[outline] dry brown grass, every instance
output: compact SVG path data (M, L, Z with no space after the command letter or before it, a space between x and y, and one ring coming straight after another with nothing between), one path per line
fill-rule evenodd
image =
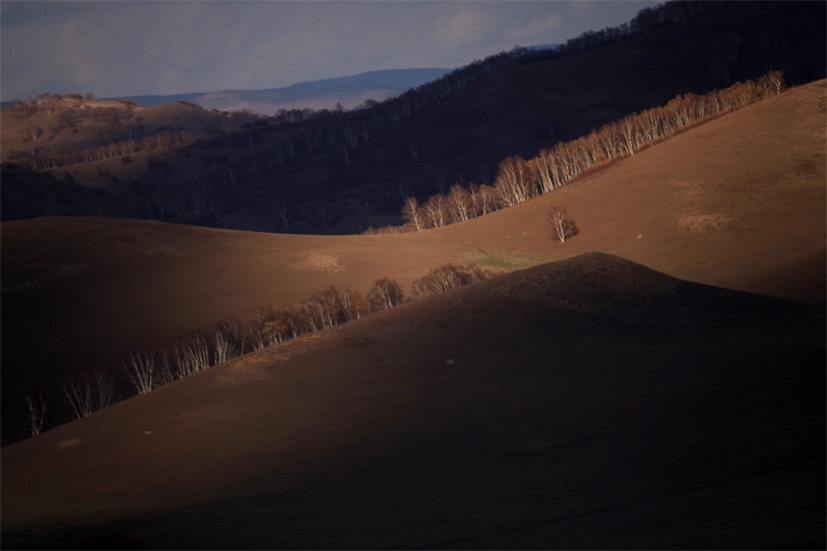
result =
M37 541L63 547L90 533L111 530L137 537L149 547L383 548L388 547L528 548L735 547L741 542L774 547L780 540L807 547L823 539L824 435L823 309L682 282L614 256L593 254L501 277L410 303L337 328L256 352L3 449L3 541L31 545L32 533L8 531L57 525L39 532ZM662 325L663 317L681 316L671 330ZM631 320L627 301L639 309Z
M824 82L803 87L720 118L642 152L541 198L462 224L410 234L331 237L235 232L140 221L55 218L2 224L2 255L4 387L21 389L38 377L80 365L112 368L138 348L166 345L187 333L233 317L245 318L254 307L267 303L277 307L298 302L329 285L366 291L375 279L384 275L400 281L407 294L414 279L443 264L475 262L483 267L512 270L592 251L609 252L683 279L803 301L825 301L825 120L817 114L825 107ZM582 232L564 244L548 239L543 220L550 204L564 205ZM692 227L706 231L687 231L687 219ZM3 418L13 422L14 411Z
M329 237L232 232L149 222L96 219L43 219L2 224L3 395L76 364L112 367L137 348L163 345L186 333L247 312L261 303L291 304L331 285L366 290L375 277L390 276L406 287L433 267L470 258L505 269L604 250L635 262L594 254L516 273L411 303L326 332L295 339L132 399L2 450L3 529L111 520L117 532L134 532L149 545L304 547L484 547L598 547L822 545L824 530L824 310L680 282L686 280L823 304L825 273L825 122L823 81L745 108L657 145L544 197L462 224L411 234ZM547 238L543 218L550 204L564 205L582 232L564 244ZM54 545L70 545L79 528L59 528ZM726 224L705 223L712 214L728 219ZM695 225L703 232L686 231L687 215Z

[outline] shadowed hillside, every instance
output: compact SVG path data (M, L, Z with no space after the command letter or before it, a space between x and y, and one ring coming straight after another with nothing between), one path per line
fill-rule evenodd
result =
M115 531L138 539L149 548L673 548L817 548L825 543L824 309L680 281L611 255L594 253L521 271L400 306L336 328L245 356L2 450L4 546L76 547L82 537Z
M327 234L350 234L400 221L399 211L407 195L422 199L454 184L491 183L499 162L512 155L531 157L563 140L571 140L632 113L663 104L680 94L701 93L780 70L791 85L825 77L825 4L817 2L672 3L671 22L654 23L642 15L604 41L606 30L586 34L547 55L527 49L493 55L487 61L510 60L485 76L470 78L467 74L402 94L394 103L354 112L308 119L298 110L298 118L238 120L222 131L195 140L140 152L130 164L121 163L120 154L70 166L70 176L80 183L124 193L131 206L130 217L232 229ZM220 116L192 108L192 116ZM485 65L482 61L465 68L468 74ZM64 179L63 167L53 172Z
M575 139L631 113L662 105L681 93L701 93L765 74L774 61L783 59L788 83L804 83L824 76L825 31L823 6L815 3L736 2L683 22L567 57L533 62L498 71L462 89L430 107L387 126L370 131L367 139L343 153L341 147L332 147L254 177L223 194L229 207L219 220L182 213L173 220L229 228L260 229L276 211L276 202L290 205L294 214L289 231L308 233L348 233L399 221L405 193L423 199L456 183L491 183L500 161L514 154L529 158L561 141ZM740 55L727 80L715 80L708 60L720 54L717 44L732 36L741 37ZM755 36L762 28L785 29L807 28L807 42L788 41L788 53L760 48ZM337 206L333 222L321 222L314 204ZM260 220L258 227L247 225L254 219Z
M15 440L20 393L30 385L49 387L57 412L67 415L57 379L81 368L105 368L123 376L122 363L140 348L165 346L188 333L234 317L245 319L253 308L268 302L277 307L293 304L332 285L366 291L375 279L386 275L399 281L408 294L413 280L442 264L474 262L484 267L512 270L595 250L608 251L674 276L714 285L802 301L825 301L825 196L824 179L825 91L823 82L802 87L702 125L553 192L514 207L460 224L415 233L371 236L305 236L232 232L143 221L88 219L43 219L2 224L3 339L4 407L3 443ZM549 236L544 218L550 205L565 205L582 232L564 244Z
M4 221L23 220L35 217L54 216L75 216L79 213L107 217L115 217L124 212L123 205L118 194L104 189L97 189L71 182L58 180L51 175L29 170L4 168L0 174L2 185L0 189L0 217Z

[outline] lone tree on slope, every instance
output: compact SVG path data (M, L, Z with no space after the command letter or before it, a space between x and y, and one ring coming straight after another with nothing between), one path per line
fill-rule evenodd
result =
M549 232L552 239L556 237L563 243L569 238L580 232L573 220L569 218L564 207L553 206L548 210L547 223Z

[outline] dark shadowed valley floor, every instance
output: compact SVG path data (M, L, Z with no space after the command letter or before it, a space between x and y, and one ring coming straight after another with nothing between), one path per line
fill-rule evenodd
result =
M3 547L74 547L82 537L114 530L138 539L151 548L823 548L825 544L825 308L681 281L615 256L593 253L512 273L479 284L407 304L340 327L247 355L3 449Z

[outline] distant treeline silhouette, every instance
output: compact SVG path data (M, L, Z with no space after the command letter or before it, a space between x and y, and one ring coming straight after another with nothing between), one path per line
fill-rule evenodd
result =
M780 94L785 86L784 75L779 71L773 71L754 82L737 83L725 89L715 90L703 95L687 94L675 98L664 106L629 115L576 140L558 143L553 149L545 149L529 161L519 157L510 157L500 162L493 186L472 184L466 188L456 183L447 194L439 193L430 197L422 204L414 197L408 197L402 211L406 224L402 226L388 226L378 229L369 228L365 233L370 234L398 233L423 230L463 221L518 204L561 187L587 172L668 138L700 122L770 96Z
M367 101L361 109L343 113L327 111L297 110L281 113L281 121L294 121L318 118L324 122L298 132L271 146L263 147L216 170L214 192L234 186L265 171L294 160L300 159L329 148L339 147L346 162L350 160L350 151L369 141L371 132L428 107L437 105L449 96L491 74L521 64L570 56L632 36L651 32L660 27L681 22L724 5L721 1L675 0L659 6L642 9L630 22L598 31L587 31L555 48L538 49L515 46L511 51L504 51L456 69L433 81L408 90L397 96L380 101ZM252 145L256 130L246 131Z
M251 150L248 154L217 164L212 173L171 188L164 184L164 176L152 171L157 183L151 187L152 196L126 198L123 206L116 215L121 217L153 219L157 216L168 216L190 209L197 215L210 206L217 218L222 214L220 205L211 200L215 195L275 168L331 148L338 148L347 163L350 159L352 150L369 141L372 132L430 106L437 105L449 96L493 73L522 64L571 56L633 36L648 34L661 27L681 23L725 5L722 1L674 0L658 6L644 8L628 23L595 31L587 31L559 46L545 49L515 47L510 51L498 53L454 70L437 79L382 101L367 100L361 107L349 112L305 109L279 112L276 117L253 116L249 113L238 113L246 122L240 124L231 117L219 125L223 136L200 139L217 140L213 145L225 143L242 144ZM192 140L187 136L173 144L164 136L140 142L132 140L60 155L34 155L19 161L19 165L38 170L58 168L70 163L109 158L155 147L176 147ZM316 121L272 143L263 136L269 121L283 122ZM720 59L710 59L710 71L720 81L728 82L732 45L724 41L719 45ZM487 186L480 186L479 196L472 192L477 211L488 212L521 197L492 197ZM785 34L774 30L763 29L756 38L759 45L776 41ZM432 204L436 223L442 225L446 222L440 204ZM400 231L388 226L380 230L370 229L367 233ZM461 204L466 199L455 197Z

